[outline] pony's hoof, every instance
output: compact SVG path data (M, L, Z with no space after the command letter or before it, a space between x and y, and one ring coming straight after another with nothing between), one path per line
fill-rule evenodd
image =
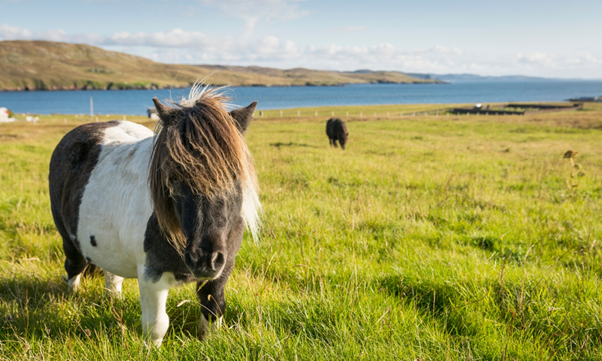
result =
M80 283L80 279L81 275L77 275L69 279L65 276L60 277L63 281L63 282L67 283L69 291L72 292L77 292L79 289Z
M209 322L202 314L199 321L198 330L198 337L201 341L210 335L210 334L215 332L221 328L223 317L218 317L215 321Z
M121 290L117 291L116 290L112 290L105 288L104 295L105 298L110 299L123 299Z
M145 347L149 350L155 348L160 348L162 344L162 340L164 339L154 340L153 340L147 339L149 340L145 340L144 343Z

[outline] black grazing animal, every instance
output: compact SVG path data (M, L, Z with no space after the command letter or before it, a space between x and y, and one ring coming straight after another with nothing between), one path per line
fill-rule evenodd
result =
M330 141L331 146L337 147L337 139L340 144L343 151L347 142L348 136L349 134L345 122L339 118L332 118L328 120L326 127L326 133Z

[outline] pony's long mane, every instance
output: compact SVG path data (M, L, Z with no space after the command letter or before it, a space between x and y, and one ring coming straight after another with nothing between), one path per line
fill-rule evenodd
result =
M186 183L195 193L210 197L235 191L235 182L240 182L243 200L242 213L246 226L256 241L259 226L258 215L260 205L257 193L257 180L251 156L243 136L234 122L227 109L228 99L219 88L196 85L191 89L188 98L183 99L170 110L171 120L162 119L158 122L151 156L149 174L149 185L155 213L160 227L174 247L182 252L186 241L173 207L174 182Z

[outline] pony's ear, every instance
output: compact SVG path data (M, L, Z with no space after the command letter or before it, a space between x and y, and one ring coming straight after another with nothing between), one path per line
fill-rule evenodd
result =
M257 101L253 101L249 106L242 108L237 109L230 111L230 116L234 119L237 126L240 132L244 133L248 127L249 124L253 117L253 114L257 105Z
M164 105L159 101L157 97L154 97L152 100L154 104L157 111L158 115L162 122L166 125L170 125L174 123L179 119L177 115L178 109L169 107Z

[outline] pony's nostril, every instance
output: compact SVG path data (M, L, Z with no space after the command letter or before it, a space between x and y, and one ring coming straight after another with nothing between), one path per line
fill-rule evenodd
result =
M211 264L211 268L216 271L222 268L224 264L225 260L224 254L221 252L214 252L212 255Z

